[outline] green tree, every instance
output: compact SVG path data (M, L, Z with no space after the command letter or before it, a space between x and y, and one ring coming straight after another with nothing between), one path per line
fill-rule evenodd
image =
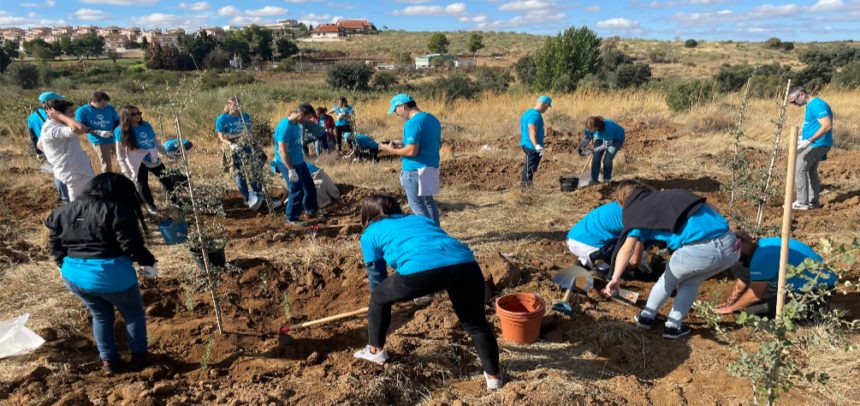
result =
M221 44L220 47L224 50L229 53L231 58L235 55L242 59L243 62L248 62L250 59L250 48L249 44L237 36L231 36L224 39Z
M24 89L31 89L36 88L39 84L39 69L36 65L27 63L16 63L8 67L6 74L10 84L18 86Z
M781 39L776 37L772 37L765 42L765 47L769 49L779 49L781 45Z
M697 41L694 39L687 39L684 44L686 48L694 48L698 46L698 41Z
M520 82L528 86L532 86L535 82L537 71L534 56L524 56L519 59L515 65L515 71Z
M335 88L353 90L364 91L369 90L368 84L374 72L372 67L360 62L349 62L347 63L339 63L332 66L327 72L326 82Z
M88 59L91 57L98 57L104 53L104 38L94 33L90 33L82 37L76 38L72 41L73 45L71 46L76 47L79 56L83 56Z
M535 83L537 90L542 91L560 88L555 82L567 75L567 79L563 81L568 92L574 89L576 83L586 75L596 73L602 68L601 47L601 40L595 32L584 26L578 29L571 27L555 37L549 37L544 40L544 44L535 56L535 61L537 72Z
M213 50L203 58L203 66L207 69L222 70L229 67L229 62L231 55L227 52L221 48L217 48Z
M300 32L305 33L309 31L309 29L304 23L300 22L297 27Z
M106 57L112 61L114 63L116 63L116 61L120 56L119 52L113 49L110 49L105 52Z
M443 32L436 32L431 35L428 41L427 48L431 53L445 54L448 51L449 41Z
M443 66L444 62L444 58L440 56L435 56L430 59L430 65L434 67L439 67Z
M58 44L59 51L64 55L71 56L77 56L77 51L73 44L72 38L69 36L64 36L60 38L61 39L53 44Z
M5 72L8 66L11 62L11 57L7 52L6 48L4 47L0 47L0 72Z
M479 50L484 48L484 44L482 43L483 37L480 32L475 31L471 33L468 42L468 48L470 52L473 52L473 58L476 58L476 52Z
M148 40L147 37L143 37L140 44L141 45L141 49L145 50L148 49L149 45L150 45Z
M856 61L845 65L841 71L834 74L831 83L838 86L853 88L860 86L860 61Z
M36 38L29 41L25 41L22 43L22 47L27 55L31 57L36 57L36 55L41 49L45 49L52 50L51 45L47 43L47 42L40 38Z
M387 91L390 87L395 85L398 83L398 79L394 72L387 70L376 72L373 76L371 84L375 88Z
M395 66L401 66L412 65L414 61L409 52L403 51L397 51L392 55L392 59Z
M180 42L180 48L182 52L188 54L193 59L193 63L198 65L203 63L203 59L216 48L218 44L214 37L208 35L203 31L195 35L184 37Z
M652 74L650 66L649 64L638 62L633 64L626 64L619 66L616 72L615 79L616 87L621 88L638 87L647 83L650 81Z
M19 45L17 42L7 39L6 39L3 46L5 50L6 55L10 58L20 58Z
M276 47L278 52L278 56L282 59L288 58L299 53L298 46L293 42L286 38L280 38L276 43Z
M243 27L243 29L236 32L236 38L248 44L250 55L254 55L258 56L264 60L271 60L273 56L273 51L272 47L273 39L273 35L271 30L267 28L252 24L252 25Z

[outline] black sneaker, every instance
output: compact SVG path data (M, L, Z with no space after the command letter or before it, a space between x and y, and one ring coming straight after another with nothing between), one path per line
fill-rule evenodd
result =
M672 339L678 339L684 336L690 334L691 330L689 326L683 323L682 323L681 327L678 328L667 325L664 327L664 331L663 338Z
M643 328L647 330L650 330L654 323L654 319L652 318L642 317L641 318L639 314L633 317L636 322L638 327Z

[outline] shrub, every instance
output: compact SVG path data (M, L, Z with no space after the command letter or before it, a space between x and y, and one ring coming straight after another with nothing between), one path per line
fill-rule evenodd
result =
M537 72L534 56L525 56L520 58L515 65L516 74L520 82L531 87L534 84Z
M653 50L648 52L647 56L649 60L654 63L665 63L669 62L668 55L663 51L657 50Z
M128 79L130 80L125 80L117 83L117 88L128 94L135 94L142 93L145 89L143 85L138 80L132 80Z
M204 57L202 61L202 65L207 69L216 69L221 70L230 66L229 63L231 56L228 52L220 48L216 48L211 51Z
M795 46L794 42L782 42L780 45L780 49L785 52L788 52L794 49L796 47Z
M834 73L832 65L815 63L808 66L796 74L795 78L792 82L805 87L811 91L820 89L830 82Z
M74 80L70 77L60 76L52 81L52 86L55 91L65 92L76 89L76 84Z
M601 56L603 60L604 69L605 68L612 72L616 71L619 66L632 63L632 62L629 56L625 54L620 50L614 47L607 49L605 46Z
M740 91L744 89L749 78L755 69L755 65L739 64L734 66L728 65L723 65L718 73L714 78L718 86L720 91L725 92ZM789 67L774 63L775 64L762 65L758 68L757 75L753 82L753 87L750 94L755 97L771 97L770 91L762 89L761 93L757 89L761 87L760 84L764 84L765 88L775 81L779 81L784 82L793 75Z
M650 81L652 74L650 66L647 64L638 62L633 64L626 64L618 67L615 77L615 83L616 87L621 88L638 87L647 83Z
M553 83L552 91L562 93L566 93L574 91L577 83L571 79L570 75L566 74L562 74L555 79Z
M781 44L781 40L780 39L776 37L771 37L773 38L768 39L764 44L766 48L771 49L780 49Z
M443 64L443 66L447 68L451 68L455 67L455 62L452 60L446 60Z
M578 81L577 85L577 89L600 90L609 90L609 83L603 78L598 74L589 74Z
M423 86L422 90L426 92L429 97L449 103L459 99L473 99L480 93L480 89L464 72L455 72L446 77L441 77Z
M856 61L850 63L844 67L841 72L835 73L833 75L831 83L838 86L849 87L854 88L860 86L860 61Z
M537 90L542 91L553 89L573 90L577 82L589 73L595 74L602 68L602 61L600 57L600 51L601 40L597 34L587 27L583 26L578 29L571 27L554 37L547 37L542 47L535 56L535 61L537 68L536 82L535 83Z
M133 73L141 73L145 72L146 69L143 67L138 66L138 67L131 68L128 72Z
M684 44L686 48L693 48L697 47L698 43L695 39L687 39Z
M277 67L270 70L280 72L293 72L296 64L295 60L291 58L284 58L279 61Z
M507 90L509 85L514 79L508 70L502 68L482 67L475 72L476 82L479 88L484 91L490 91L497 94L503 93Z
M431 53L445 54L448 50L448 47L450 43L445 34L440 32L436 32L431 35L428 41L427 48Z
M694 105L711 99L715 92L715 84L712 80L702 79L697 79L678 83L671 87L666 94L665 100L669 108L673 111L678 112L687 111Z
M378 89L387 90L398 83L398 79L394 72L387 70L377 72L373 75L372 82L373 87Z
M58 72L47 65L40 65L38 69L39 71L39 82L41 86L45 87L49 87L53 84L54 79L60 76Z
M332 66L327 73L326 82L333 87L340 89L344 89L361 91L365 91L369 89L368 84L374 73L373 68L362 63L358 62L351 62L347 63L339 63Z
M14 64L9 65L5 74L10 85L21 87L23 89L31 89L36 88L39 84L40 79L39 70L36 65L27 63L14 63Z
M821 49L815 48L809 48L800 52L798 56L799 61L803 63L808 65L816 63L830 64L830 55L825 51Z

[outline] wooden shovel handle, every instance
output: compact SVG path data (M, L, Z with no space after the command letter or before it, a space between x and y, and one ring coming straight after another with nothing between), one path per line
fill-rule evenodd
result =
M368 312L369 307L363 308L320 319L286 327L282 327L279 331L281 334L285 334L291 331L293 331L337 320L354 316Z

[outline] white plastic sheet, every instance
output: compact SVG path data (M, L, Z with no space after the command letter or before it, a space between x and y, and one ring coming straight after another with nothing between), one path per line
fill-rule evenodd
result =
M29 317L29 313L26 313L16 319L0 321L0 359L29 353L41 346L46 341L39 336L24 326Z

